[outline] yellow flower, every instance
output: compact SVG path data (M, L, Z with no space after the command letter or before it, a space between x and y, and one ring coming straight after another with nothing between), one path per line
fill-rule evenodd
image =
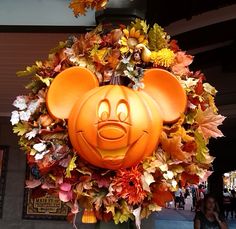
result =
M140 30L136 30L133 26L131 29L125 29L123 30L123 34L124 34L120 41L120 43L122 46L120 49L121 53L126 53L130 51L132 53L137 44L142 44L146 45L148 42L145 35L140 33L142 32Z
M175 55L173 51L167 48L164 48L160 50L156 52L157 51L153 51L151 55L151 59L154 63L155 64L160 65L158 66L169 67L174 63L175 57Z

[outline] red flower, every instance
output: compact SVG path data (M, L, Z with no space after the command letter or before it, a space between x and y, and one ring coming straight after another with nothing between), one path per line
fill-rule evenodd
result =
M118 197L119 197L123 198L127 200L128 204L134 205L139 203L142 202L147 195L147 192L143 190L141 179L142 174L138 171L137 167L133 168L129 170L122 169L118 170L115 178L112 184L112 188L114 189L114 194Z

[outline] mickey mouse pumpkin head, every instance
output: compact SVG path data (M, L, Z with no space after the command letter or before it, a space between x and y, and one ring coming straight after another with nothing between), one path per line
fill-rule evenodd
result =
M87 69L79 67L72 67L63 71L55 78L50 87L47 94L47 107L52 116L63 119L68 119L68 124L69 136L72 144L80 156L92 164L99 167L110 169L116 169L133 166L138 163L146 157L152 154L156 147L162 130L163 122L172 122L179 118L180 114L184 112L186 105L186 97L185 92L176 78L167 71L159 69L151 69L145 71L143 79L145 86L143 90L136 91L124 86L115 85L99 86L96 76Z

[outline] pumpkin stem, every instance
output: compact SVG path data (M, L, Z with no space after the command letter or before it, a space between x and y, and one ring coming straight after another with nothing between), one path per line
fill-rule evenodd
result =
M121 85L120 75L114 73L111 78L110 83L110 85Z

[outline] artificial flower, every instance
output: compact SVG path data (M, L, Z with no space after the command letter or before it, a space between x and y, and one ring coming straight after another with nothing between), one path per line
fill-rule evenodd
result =
M20 119L22 121L29 121L29 120L31 116L31 112L28 110L24 111L20 111L19 113Z
M30 140L30 139L34 138L38 133L40 131L36 128L33 129L29 132L25 134L25 137Z
M27 103L26 105L27 100L26 102L27 97L25 96L17 96L16 100L13 102L13 106L14 106L20 110L23 110L27 108Z
M144 200L144 199L147 195L147 192L143 190L141 177L142 175L138 170L136 166L135 168L131 168L130 170L121 169L117 171L117 175L115 177L112 183L112 187L114 191L114 195L116 195L119 197L126 199L129 204L137 204Z
M20 120L20 116L18 111L12 111L11 116L10 123L11 121L12 125L18 124Z
M67 202L71 200L72 199L73 191L72 193L72 188L71 184L67 183L62 183L59 188L60 188L59 195L59 199L64 202Z
M41 101L39 100L31 100L33 101L29 102L28 106L28 110L31 114L35 114L34 113L37 109L38 108Z
M133 52L135 48L138 44L142 44L147 45L148 42L145 36L145 35L142 34L140 30L137 30L133 27L130 29L127 28L123 30L123 37L121 37L120 41L121 47L120 49L121 53Z
M47 146L45 145L47 144L40 142L42 143L38 143L33 145L33 149L34 149L39 152L41 152L45 150Z
M170 67L173 63L175 59L175 55L173 51L167 48L164 48L160 50L156 52L157 51L153 51L151 54L151 59L154 63L154 65L157 65L165 67Z

